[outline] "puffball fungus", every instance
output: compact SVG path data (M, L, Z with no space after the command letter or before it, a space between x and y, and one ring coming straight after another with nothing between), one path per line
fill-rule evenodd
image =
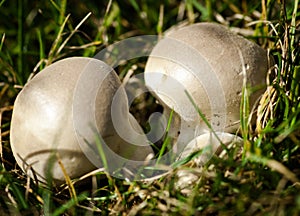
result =
M61 60L52 64L41 71L32 79L26 84L15 100L11 123L11 145L14 156L19 166L29 175L33 178L32 169L39 180L45 182L51 177L57 182L64 182L66 173L71 178L76 178L96 168L94 164L95 158L88 158L85 151L93 151L97 148L88 149L89 145L94 145L95 134L91 134L91 137L79 137L82 135L80 131L76 131L74 127L74 114L77 119L95 118L97 128L101 136L111 150L120 155L133 160L144 160L152 151L151 146L139 146L134 148L121 138L115 130L112 121L111 104L116 91L121 88L121 83L116 73L107 65L98 59L79 57L73 57ZM86 104L89 106L94 106L95 113L79 113L80 109L74 110L73 102L79 78L84 70L95 74L90 76L99 76L103 77L103 81L100 86L92 88L97 88L97 95L94 100L90 100L95 104ZM134 118L129 113L126 94L125 91L121 91L121 100L116 103L122 107L127 122L118 122L126 129L130 132L128 123L140 133L142 130ZM81 138L93 142L83 147L78 142ZM89 92L78 92L84 97L89 98ZM146 136L142 136L141 142L147 142ZM88 83L83 85L92 85Z
M243 87L257 87L261 90L253 93L250 97L250 105L252 106L266 87L265 81L268 70L268 57L267 52L256 44L242 37L235 34L225 27L219 24L209 23L198 23L174 30L170 30L168 34L156 44L150 55L146 64L145 73L145 80L146 84L154 93L156 97L163 105L166 110L173 109L181 120L188 127L192 128L192 136L185 140L187 143L197 136L209 131L207 127L192 104L185 91L189 94L194 102L210 123L213 129L217 131L234 132L239 128L240 112L240 105ZM159 78L153 78L154 73L162 75ZM175 85L173 80L176 80L180 85ZM181 129L177 129L176 133Z

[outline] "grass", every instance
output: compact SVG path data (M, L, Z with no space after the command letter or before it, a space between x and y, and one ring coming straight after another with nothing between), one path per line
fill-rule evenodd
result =
M243 0L213 0L199 1L193 0L135 1L74 1L60 0L38 1L18 0L17 2L2 0L0 4L0 157L0 215L105 215L109 214L126 215L254 215L300 215L299 171L300 157L300 98L299 85L300 81L299 20L300 14L298 0L292 1L260 0L249 1ZM233 27L242 34L266 49L273 55L276 66L270 70L270 76L275 77L257 105L256 126L251 128L248 123L251 112L247 106L247 92L252 91L245 88L241 112L241 135L244 140L243 153L238 153L238 148L229 148L224 158L214 157L202 168L193 167L191 163L179 166L169 174L151 182L130 182L110 177L103 169L85 176L74 183L68 182L65 186L41 185L26 177L16 165L9 145L9 128L14 99L27 80L46 66L59 59L75 55L92 57L102 48L116 41L132 36L147 34L160 34L171 26L183 23L192 23L202 21L218 22ZM147 108L142 110L133 107L132 111L142 123L148 114L160 108L151 97L145 97ZM185 191L177 187L176 182L181 171L196 178L191 185L186 185ZM117 72L124 75L133 63L138 66L136 72L143 71L144 62L133 61L117 68ZM85 180L92 183L84 184Z

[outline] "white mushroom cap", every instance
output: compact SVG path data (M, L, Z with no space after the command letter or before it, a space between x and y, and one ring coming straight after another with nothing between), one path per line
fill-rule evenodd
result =
M227 148L236 147L242 148L243 139L238 136L231 134L223 132L216 132L216 134L210 133L206 133L198 136L188 143L184 149L182 153L178 158L178 160L183 159L196 152L200 152L198 156L192 160L196 166L196 167L200 168L206 163L207 163L214 154L222 157L223 148L220 142L221 141ZM176 175L177 177L175 181L175 187L179 190L184 194L189 195L192 191L197 181L199 181L201 173L197 173L197 170L183 169L177 171Z
M156 44L147 62L145 70L145 81L147 86L154 92L158 99L164 105L166 109L172 109L185 121L193 128L198 127L199 133L195 132L198 135L204 132L202 129L206 127L184 92L184 89L192 96L193 100L212 125L215 130L230 132L236 131L239 126L240 112L240 104L244 78L247 78L247 85L253 87L264 87L266 76L268 69L268 59L266 51L254 43L229 31L227 28L221 25L212 23L198 23L172 31L164 38ZM260 96L261 91L251 95L250 99L251 105ZM160 78L153 78L154 73L161 74ZM181 85L175 85L174 79Z
M20 167L27 173L32 176L28 169L32 167L37 175L39 180L45 181L49 170L52 176L55 181L60 182L64 181L64 175L57 161L57 154L67 173L72 179L90 171L96 167L93 163L96 158L88 158L86 152L96 150L95 146L88 150L88 145L84 146L79 144L80 138L93 142L88 144L94 145L95 134L91 134L91 137L81 137L86 131L75 131L74 124L74 116L77 121L94 118L96 122L96 126L103 139L109 147L111 149L118 154L133 160L144 160L152 151L150 146L133 147L123 140L114 129L111 114L111 106L114 94L120 88L121 84L116 74L111 68L101 61L96 59L79 57L72 57L57 62L47 67L39 73L31 80L27 83L17 97L14 106L11 124L11 147L16 160ZM94 102L91 106L95 113L83 113L85 110L74 109L75 90L78 95L78 81L83 71L88 69L92 72L96 72L101 76L106 76L97 92ZM125 116L126 122L121 122L131 135L131 128L135 129L139 133L142 131L135 119L129 114L126 95L124 90L123 100L119 101L120 105L124 108L123 112ZM82 104L85 98L91 97L85 92L79 92L83 97ZM140 142L147 142L146 137L141 135ZM54 155L52 163L50 156ZM76 102L80 105L82 101ZM83 85L89 85L89 82Z
M223 148L220 142L226 146L228 147L230 145L235 145L242 146L243 140L239 136L224 132L216 132L215 134L213 133L205 133L199 136L198 136L189 142L183 150L178 159L179 160L187 157L193 153L201 150L200 154L194 160L194 162L198 165L196 166L201 166L205 164L215 153L220 153Z

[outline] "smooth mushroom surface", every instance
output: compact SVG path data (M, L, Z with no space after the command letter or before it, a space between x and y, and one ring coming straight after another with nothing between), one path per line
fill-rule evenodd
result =
M78 131L74 127L75 124L74 119L79 120L85 120L91 118L95 118L96 126L98 131L103 139L111 150L122 157L126 157L131 160L144 160L148 155L152 153L152 148L141 143L142 146L131 145L122 139L114 128L111 115L111 106L113 98L117 90L122 89L120 80L115 72L103 62L97 59L81 57L71 57L55 62L41 71L32 79L27 83L17 97L15 101L11 124L10 140L13 153L18 164L29 176L34 177L30 169L33 169L39 180L45 182L50 176L55 181L60 183L64 181L65 177L62 171L62 166L57 162L61 162L67 174L70 178L76 178L96 168L95 163L96 158L89 158L86 153L90 151L97 154L95 143L95 133L88 137L81 137L84 132ZM74 109L75 90L78 95L78 82L83 71L91 72L96 72L97 75L105 77L101 85L92 88L98 88L95 98L90 100L95 104L87 104L95 113L84 113L86 110ZM137 122L129 112L128 108L127 99L125 91L121 91L122 99L116 104L123 108L122 113L126 122L119 122L130 135L131 127L139 133L143 132ZM83 98L89 98L89 92L79 91L82 101L77 101L78 104L85 103ZM81 138L90 141L89 145L83 146L78 143ZM147 142L146 136L141 135L141 142ZM87 87L93 84L88 83L80 86Z
M222 144L226 146L227 147L231 145L236 145L241 147L243 143L243 139L236 135L224 132L216 132L215 134L213 133L205 133L195 138L188 143L178 158L178 160L188 157L192 153L198 152L199 156L194 159L193 161L198 167L202 166L207 162L209 161L212 156L216 153L216 155L220 154L221 153L223 149Z
M250 95L250 108L260 96L266 87L266 76L269 68L268 61L268 55L266 51L256 44L232 32L227 28L219 24L211 23L197 23L168 32L168 34L156 44L146 64L145 73L145 83L154 93L156 97L163 105L165 109L173 109L181 121L175 120L179 123L174 126L175 134L180 134L180 125L184 122L184 128L191 127L190 134L183 140L187 143L197 136L210 130L200 117L191 101L193 101L210 123L212 127L215 131L222 131L235 133L239 127L240 115L240 107L243 85L259 89ZM187 92L191 96L191 100L187 96Z

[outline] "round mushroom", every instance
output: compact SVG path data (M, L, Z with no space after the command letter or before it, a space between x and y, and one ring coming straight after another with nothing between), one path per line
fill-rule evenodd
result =
M193 153L198 153L199 155L195 157L191 161L190 165L196 166L201 168L204 164L208 162L213 155L216 155L222 158L224 150L222 144L228 148L237 148L239 149L238 153L240 153L242 150L243 139L236 135L224 132L217 132L215 133L205 133L199 136L198 136L188 143L181 154L178 158L178 160L185 159ZM192 193L194 186L201 176L201 172L197 174L197 170L189 169L179 169L176 173L175 187L183 193L183 194L188 195ZM210 174L215 174L213 170Z
M236 135L224 132L217 132L215 133L205 133L195 138L188 143L178 158L178 160L183 159L196 152L199 152L199 156L194 159L193 162L199 167L204 165L214 154L218 155L222 153L223 147L222 145L229 146L237 145L237 146L241 147L243 142L243 139Z
M121 92L119 99L115 105L119 106L123 108L122 113L125 122L119 122L130 135L132 130L136 131L141 135L142 130L135 119L129 112L125 90L123 91L118 77L111 67L99 60L91 58L77 57L62 59L45 68L26 84L15 100L11 123L11 133L10 138L12 150L15 158L19 166L30 176L36 175L39 180L45 182L51 177L55 182L62 183L65 179L65 173L71 178L78 177L96 168L95 163L96 158L87 152L92 152L97 154L95 141L96 133L93 127L90 131L94 132L89 137L85 137L85 131L77 131L81 128L77 125L79 120L95 120L97 129L101 137L112 151L121 156L133 160L143 160L153 151L150 146L144 145L147 141L146 136L140 135L141 146L132 145L124 140L122 138L114 128L112 120L112 106L113 97L117 91ZM99 76L103 78L101 83L96 86L96 96L88 101L89 104L85 104L85 98L89 98L89 92L85 92L77 86L88 86L92 85L88 83L79 83L83 71L91 73L84 73L84 75L91 74L91 79L97 80ZM84 109L81 110L81 103L85 106L90 106L94 113L85 113ZM88 145L79 145L82 140L88 141ZM76 97L83 101L76 101ZM97 166L102 163L96 163ZM32 168L34 172L30 171Z
M217 131L234 132L239 128L240 112L240 105L243 87L245 85L252 88L257 88L255 92L250 95L250 107L259 98L266 86L265 80L268 69L268 57L267 52L256 44L242 37L235 34L225 27L219 24L211 23L199 23L171 31L162 39L157 43L148 59L145 70L145 83L151 89L158 100L162 103L166 110L172 109L178 114L177 116L181 121L176 120L175 131L175 137L180 131L180 135L185 134L184 142L187 143L197 136L210 130L200 116L198 111L194 108L197 106L201 112L211 125L213 130ZM191 128L189 133L181 133L181 129Z

